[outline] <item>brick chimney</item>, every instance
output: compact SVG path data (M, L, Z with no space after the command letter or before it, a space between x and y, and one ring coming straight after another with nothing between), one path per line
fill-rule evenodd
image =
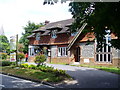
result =
M45 25L46 25L51 21L46 20L45 21Z

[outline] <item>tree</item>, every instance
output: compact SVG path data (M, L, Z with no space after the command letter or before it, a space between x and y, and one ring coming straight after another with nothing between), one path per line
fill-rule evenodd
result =
M103 43L104 43L105 34L106 34L105 30L107 29L111 30L111 32L115 34L118 38L116 39L111 40L111 42L112 46L118 49L120 49L119 44L120 46L120 26L119 28L120 22L119 23L120 17L120 2L115 3L115 2L113 3L109 3L111 2L107 3L103 2L99 3L95 2L96 3L85 2L87 3L79 2L73 2L71 3L70 4L71 8L70 9L71 13L75 19L75 23L74 21L73 26L72 28L75 30L77 30L77 28L80 28L80 25L85 22L89 23L88 24L88 28L90 31L90 28L94 28L94 29L93 33L94 32L97 39L98 47L99 48L101 48ZM89 13L86 13L87 12Z
M22 53L24 48L24 45L22 43L18 43L18 51Z
M36 24L32 22L28 21L28 23L24 28L25 32L23 34L22 32L22 37L20 38L19 43L22 43L24 46L23 51L24 53L28 52L28 51L29 39L28 41L27 37L32 34L32 31L38 29L38 28L43 26L43 24L42 23L38 24Z
M9 53L10 49L10 45L8 40L6 36L4 35L0 35L0 52L5 52Z
M20 67L21 65L22 58L23 60L25 57L24 53L18 53L17 56L20 62Z
M112 33L113 33L119 38L115 39L112 39L111 42L112 46L118 49L120 49L119 44L120 46L120 26L119 28L120 22L120 16L119 18L120 14L120 2L100 2L102 3L96 2L93 3L89 2L72 2L68 5L70 6L70 10L69 10L73 16L74 20L75 19L73 24L71 28L73 32L78 31L82 24L86 22L87 23L88 23L87 27L86 28L88 32L90 32L90 31L95 33L96 39L97 37L98 48L101 48L103 43L104 43L104 39L105 35L106 34L105 29L110 29ZM42 4L50 4L50 5L55 3L59 1L57 0L44 0L44 3ZM69 0L61 0L61 2L64 2ZM74 1L76 0L72 0Z

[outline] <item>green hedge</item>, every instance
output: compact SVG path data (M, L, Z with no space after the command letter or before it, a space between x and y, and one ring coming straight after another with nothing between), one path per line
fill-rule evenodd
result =
M43 65L38 66L32 65L28 65L26 62L25 64L21 64L22 69L23 68L27 68L31 69L40 70L44 72L49 72L53 73L57 76L62 75L67 75L65 71L66 70L60 70L52 68L54 67Z
M0 65L5 66L10 66L12 63L13 62L7 61L0 61Z
M7 58L7 53L0 53L0 59L6 60Z

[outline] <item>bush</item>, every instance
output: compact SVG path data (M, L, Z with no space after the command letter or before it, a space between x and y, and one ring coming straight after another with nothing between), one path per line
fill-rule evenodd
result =
M7 53L0 53L0 58L6 60L7 58Z
M46 61L46 56L43 54L39 55L38 54L35 58L35 63L39 64L36 66L40 66L40 64L44 64L42 63Z
M32 65L28 65L28 68L31 69L36 69L36 66L31 64Z
M28 68L29 65L26 63L25 64L21 64L21 67L24 68Z
M38 67L35 68L44 72L52 72L54 68L49 66L43 65L41 65Z
M17 62L11 62L12 64L10 65L14 65L15 67L16 63Z
M1 63L0 61L0 65L5 66L9 66L13 63L9 61L2 61Z
M17 56L20 61L22 59L26 57L25 56L23 53L18 53Z

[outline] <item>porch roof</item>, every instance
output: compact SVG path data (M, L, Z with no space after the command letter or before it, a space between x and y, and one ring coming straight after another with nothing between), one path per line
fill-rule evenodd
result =
M73 45L77 39L80 35L84 28L86 27L87 23L84 23L81 28L80 28L78 32L75 36L71 41L68 46L67 50L71 50L70 49Z

